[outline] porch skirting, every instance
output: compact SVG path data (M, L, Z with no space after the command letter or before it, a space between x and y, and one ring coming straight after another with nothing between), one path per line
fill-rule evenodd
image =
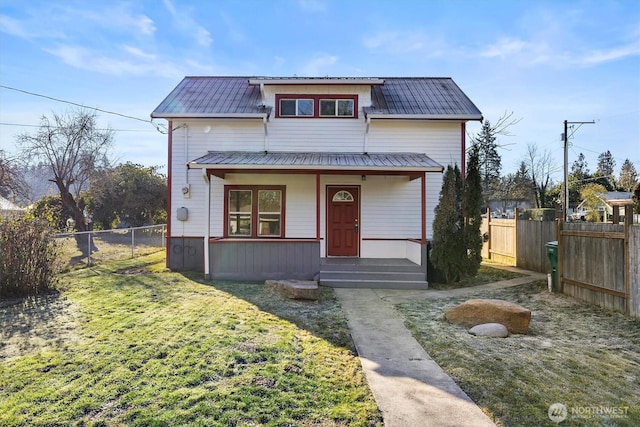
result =
M210 275L206 279L256 281L261 281L269 279L288 279L313 280L318 274L320 270L320 242L312 239L268 240L248 240L212 239L209 243L209 255ZM168 266L171 270L178 271L192 270L204 272L204 251L203 238L191 237L172 237L168 241L169 261Z

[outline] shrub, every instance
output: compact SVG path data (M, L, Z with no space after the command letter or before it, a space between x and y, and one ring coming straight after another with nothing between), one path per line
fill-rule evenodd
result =
M0 218L0 297L40 294L54 289L57 281L57 274L60 269L60 265L57 258L57 247L52 229L47 222L40 219L12 217L8 218Z
M462 186L460 171L457 165L453 167L449 164L443 178L443 182L438 205L435 209L435 216L433 224L433 248L431 254L431 260L436 268L441 271L447 283L457 282L464 276L468 262L464 234L464 221L461 208Z

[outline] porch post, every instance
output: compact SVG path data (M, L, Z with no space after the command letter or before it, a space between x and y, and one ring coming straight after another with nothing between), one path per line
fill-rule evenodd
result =
M320 182L320 173L316 173L316 240L320 241L320 187L321 189Z
M206 186L205 199L204 204L205 202L206 221L204 237L204 274L205 280L211 280L210 268L209 251L210 229L210 190L211 192L210 184L210 180L206 169L203 168L202 171L203 179L205 180Z
M426 173L423 173L421 179L421 241L422 245L426 245Z

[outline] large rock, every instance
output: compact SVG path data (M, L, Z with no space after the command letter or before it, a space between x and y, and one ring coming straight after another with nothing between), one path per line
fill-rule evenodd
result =
M317 281L293 280L266 280L265 284L268 288L281 293L291 299L318 300L319 296L319 289Z
M531 311L517 304L501 300L489 299L471 299L455 307L453 307L445 311L445 317L449 322L463 325L471 327L481 324L488 323L499 323L505 325L510 333L527 334L531 316Z
M469 329L468 333L475 336L498 337L503 338L509 336L509 332L506 326L499 323L486 323L484 324L477 325Z

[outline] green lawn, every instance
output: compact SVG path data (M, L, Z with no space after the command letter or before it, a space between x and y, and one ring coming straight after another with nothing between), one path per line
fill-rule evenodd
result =
M345 319L330 289L323 289L320 302L302 302L285 299L265 289L262 284L226 283L205 283L196 275L186 275L165 271L161 253L131 260L109 262L100 266L68 273L62 277L60 294L22 300L0 302L0 425L84 425L329 426L382 426L381 417L356 356Z

